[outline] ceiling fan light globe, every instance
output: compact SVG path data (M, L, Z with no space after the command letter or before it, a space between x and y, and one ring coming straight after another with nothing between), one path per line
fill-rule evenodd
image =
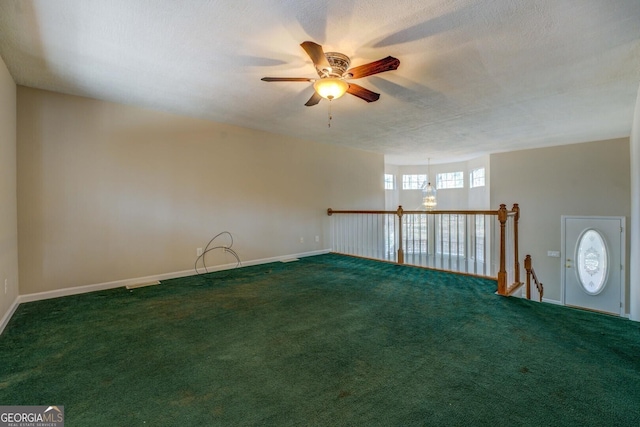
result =
M349 87L348 83L341 79L337 78L324 78L317 80L314 84L314 88L317 93L324 98L330 100L339 98L344 95Z

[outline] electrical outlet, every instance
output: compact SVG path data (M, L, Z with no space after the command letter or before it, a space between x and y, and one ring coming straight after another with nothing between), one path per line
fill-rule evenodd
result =
M202 255L203 251L203 249L201 248L197 248L197 255L198 257Z
M304 243L304 237L300 237L300 243Z
M560 256L560 252L558 251L548 251L547 254L548 257L554 257L559 258Z
M315 236L315 242L319 242L320 241L319 236Z

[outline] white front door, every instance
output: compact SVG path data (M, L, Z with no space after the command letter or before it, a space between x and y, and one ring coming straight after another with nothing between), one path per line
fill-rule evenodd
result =
M564 301L565 305L593 310L618 315L624 315L624 241L625 217L578 217L562 216L563 257L562 280Z

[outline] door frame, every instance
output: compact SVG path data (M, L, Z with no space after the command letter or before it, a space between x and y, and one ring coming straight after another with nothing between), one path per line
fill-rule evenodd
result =
M620 254L621 271L620 282L620 296L621 306L618 314L622 317L626 316L626 265L626 216L592 216L570 215L562 215L561 218L561 269L561 305L566 306L565 298L566 288L565 278L566 274L565 262L568 255L564 252L566 248L565 234L566 228L566 219L598 220L619 220L621 228L620 239L621 239Z

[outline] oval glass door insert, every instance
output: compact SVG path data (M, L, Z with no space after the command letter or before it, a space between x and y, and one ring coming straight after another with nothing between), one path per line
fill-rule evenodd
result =
M579 281L582 287L588 294L595 295L602 291L606 283L608 268L608 254L605 242L601 234L593 228L584 233L578 241L577 252L577 259L578 275Z

